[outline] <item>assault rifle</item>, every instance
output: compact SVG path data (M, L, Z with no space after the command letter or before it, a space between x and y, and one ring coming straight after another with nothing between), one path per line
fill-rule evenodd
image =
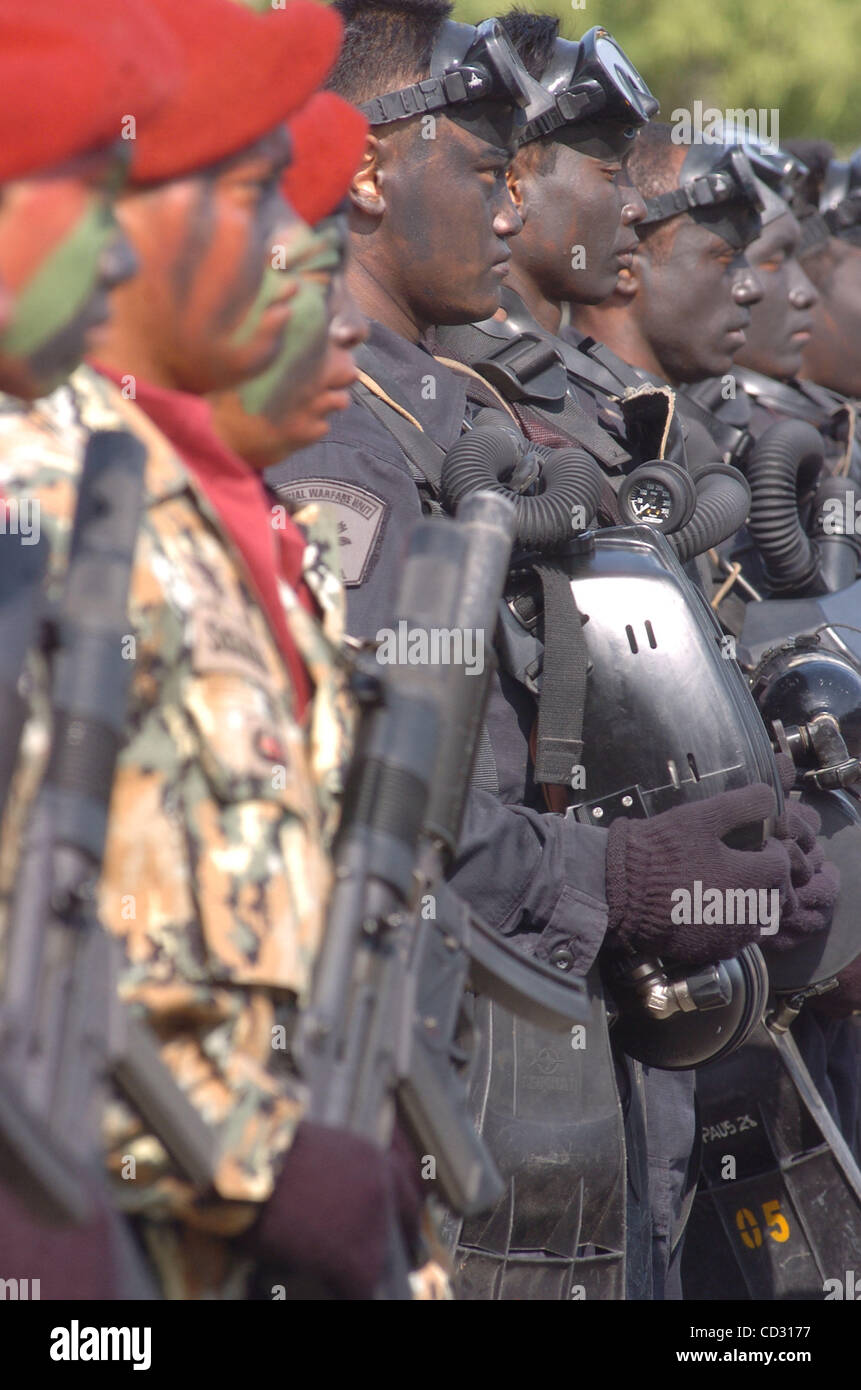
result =
M0 711L5 716L0 764L0 810L9 790L27 707L22 692L28 650L39 648L49 662L52 739L45 772L24 831L5 933L0 1008L0 1180L15 1189L35 1214L51 1221L84 1221L90 1214L93 1177L99 1168L100 1116L108 1076L144 1118L187 1177L203 1189L210 1184L214 1166L214 1136L179 1089L161 1058L153 1036L122 1006L116 991L122 944L102 930L96 918L96 893L105 845L109 801L124 725L131 661L124 659L123 638L128 634L127 599L143 494L144 447L124 431L92 435L86 450L62 596L52 610L42 599L44 540L30 547L14 535L0 534Z
M359 663L355 686L364 710L335 855L335 889L311 998L297 1025L294 1054L310 1093L310 1117L388 1146L397 1115L421 1155L433 1157L440 1193L454 1210L468 1215L497 1201L503 1185L493 1160L475 1130L467 1109L464 992L471 987L527 1018L562 1031L588 1019L584 984L532 959L490 929L445 885L443 874L454 855L491 672L492 640L515 527L512 504L501 496L480 492L463 501L456 521L440 518L417 525L404 569L392 637L399 640L406 662L384 666L385 646ZM483 655L482 672L443 657L445 641L456 655L458 642Z

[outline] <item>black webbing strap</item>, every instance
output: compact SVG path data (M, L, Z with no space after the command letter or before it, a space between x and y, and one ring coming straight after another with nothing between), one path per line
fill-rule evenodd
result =
M592 362L599 364L623 390L631 387L638 388L644 384L645 378L604 344L591 338L586 338L579 349L572 349L578 351Z
M473 786L497 796L499 795L499 783L497 765L486 723L483 721L479 734L471 780Z
M434 76L395 91L375 97L361 104L360 108L372 126L382 125L408 118L421 113L439 110L449 105L467 102L471 95L467 88L467 79L463 70L455 70L440 76Z
M394 438L402 451L409 470L431 512L440 515L442 508L439 500L441 471L445 453L427 434L416 428L393 407L362 383L358 381L351 389L351 395L368 410Z
M373 414L396 441L402 450L409 469L431 513L438 515L444 511L439 501L441 468L446 453L425 433L418 429L393 406L363 383L359 382L352 389L355 398ZM499 792L498 770L486 723L483 721L479 734L471 782L473 786L498 796ZM374 364L374 375L364 373L394 401L395 397L380 378L379 372ZM482 404L498 404L488 392L489 400Z
M676 189L646 200L647 215L639 225L647 226L671 218L679 214L710 207L741 196L737 183L721 170L698 176Z
M608 469L623 469L625 464L630 462L630 454L577 404L570 394L566 393L561 402L559 408L545 404L536 405L533 401L528 402L530 410L550 424L557 426L577 444L581 445Z
M743 461L753 441L751 433L746 429L728 422L701 402L691 389L683 392L681 413L683 417L697 422L705 429L717 448L723 456L729 455L729 461L739 464Z
M604 346L587 336L576 346L566 339L561 339L561 349L566 368L570 375L596 389L603 395L618 399L629 385L635 384L636 373L607 350L607 357L599 362L593 350Z
M809 381L798 381L795 394L800 395L815 406L819 406L826 418L827 424L834 432L835 438L841 438L837 432L841 426L845 426L850 440L855 431L856 413L851 401L847 398L842 398L829 390Z
M535 564L535 571L542 583L544 614L544 654L539 706L534 780L540 783L570 786L577 766L581 763L583 750L582 731L585 703L588 657L581 616L574 601L569 580L563 569L551 563Z
M567 389L567 373L562 343L548 336L546 340L524 342L523 336L507 341L492 336L474 325L464 325L438 332L439 347L446 355L460 360L488 378L492 385L512 404L525 406L534 414L584 448L609 469L622 469L631 457L615 439L587 414ZM552 366L557 367L555 376L551 373Z

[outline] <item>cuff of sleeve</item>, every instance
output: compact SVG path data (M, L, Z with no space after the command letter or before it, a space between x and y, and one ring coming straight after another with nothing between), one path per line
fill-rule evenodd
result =
M570 820L563 823L574 832L567 836L564 851L565 879L535 951L536 957L569 969L572 973L585 974L591 967L603 942L608 922L608 909L605 892L607 832L595 827L584 826Z

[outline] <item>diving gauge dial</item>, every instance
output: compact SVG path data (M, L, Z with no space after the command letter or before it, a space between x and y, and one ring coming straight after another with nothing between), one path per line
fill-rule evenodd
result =
M639 465L623 482L618 495L619 508L625 521L634 524L648 524L665 533L677 531L691 519L696 503L696 494L693 481L688 473L676 463L656 460Z

